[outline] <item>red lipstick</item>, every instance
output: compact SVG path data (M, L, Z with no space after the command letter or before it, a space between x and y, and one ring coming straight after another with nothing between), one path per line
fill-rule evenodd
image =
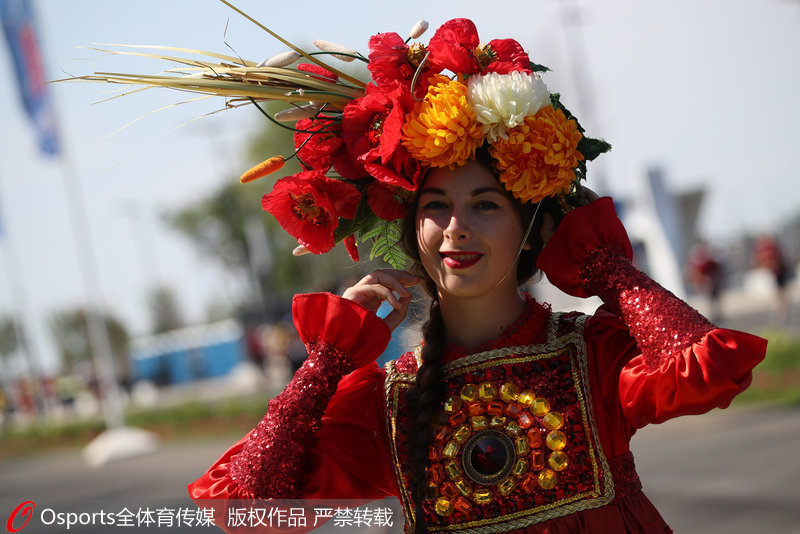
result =
M472 266L480 260L483 255L481 253L469 251L460 251L456 252L441 252L445 265L453 269L465 269Z

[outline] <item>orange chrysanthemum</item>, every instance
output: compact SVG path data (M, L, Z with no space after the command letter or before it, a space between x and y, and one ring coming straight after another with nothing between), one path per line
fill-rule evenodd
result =
M430 84L424 100L416 103L413 111L407 114L402 131L402 142L412 157L429 167L450 167L463 164L474 156L475 150L483 142L484 136L482 127L476 120L475 113L467 100L467 85L457 80L451 80L445 76L437 75L430 79Z
M574 170L584 157L577 149L577 145L582 137L574 120L566 118L563 112L548 105L543 107L534 115L525 118L524 123L508 130L508 139L499 139L490 146L490 152L495 161L500 176L500 180L513 195L523 202L536 202L545 197L567 192L575 176Z

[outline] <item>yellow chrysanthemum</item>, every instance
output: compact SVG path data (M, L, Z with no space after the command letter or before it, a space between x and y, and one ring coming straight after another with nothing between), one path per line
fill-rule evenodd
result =
M567 192L575 176L574 170L584 157L577 149L577 145L582 137L574 120L568 120L562 111L548 105L543 107L534 115L525 118L524 122L508 131L508 139L499 139L490 146L490 152L495 161L500 176L500 180L513 195L523 202L536 202L545 197Z
M445 76L438 75L432 79L425 98L416 104L413 111L407 114L402 131L402 142L413 158L430 167L450 167L463 164L474 156L475 150L482 143L484 138L482 126L476 121L475 113L467 100L467 85L457 80L451 80Z

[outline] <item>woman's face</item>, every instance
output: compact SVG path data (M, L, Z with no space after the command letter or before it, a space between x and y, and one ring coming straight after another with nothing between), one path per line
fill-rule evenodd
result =
M477 297L497 288L516 290L516 277L517 257L523 234L520 218L512 203L495 177L480 164L472 161L453 170L443 168L430 170L420 191L416 219L417 241L421 262L442 296Z

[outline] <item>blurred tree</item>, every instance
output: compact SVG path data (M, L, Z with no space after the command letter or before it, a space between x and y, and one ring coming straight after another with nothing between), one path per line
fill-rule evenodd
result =
M353 272L355 268L340 244L332 253L320 256L293 257L291 252L297 245L296 240L282 230L275 219L263 211L259 199L271 189L277 179L296 173L301 169L296 159L292 159L278 173L248 184L240 184L237 178L230 177L217 189L204 198L165 216L168 223L191 240L200 253L221 264L232 272L246 280L253 289L249 302L242 303L247 308L258 308L270 315L285 312L292 294L301 291L334 289L342 278L342 273ZM294 150L292 135L264 118L262 131L253 138L249 148L250 162L242 165L242 170L274 155L290 156ZM279 108L268 108L273 114Z
M6 357L16 351L19 345L19 341L15 323L15 319L12 316L7 315L0 317L0 356Z
M56 311L50 318L49 325L65 367L69 370L77 363L84 361L92 361L93 356L89 338L87 322L87 312L81 308ZM102 318L107 330L118 378L123 381L130 376L130 369L128 358L129 335L127 329L120 320L108 313L103 312Z
M179 328L185 325L180 309L175 292L170 288L166 286L159 286L152 290L148 296L148 302L151 315L152 329L152 333L160 333Z

